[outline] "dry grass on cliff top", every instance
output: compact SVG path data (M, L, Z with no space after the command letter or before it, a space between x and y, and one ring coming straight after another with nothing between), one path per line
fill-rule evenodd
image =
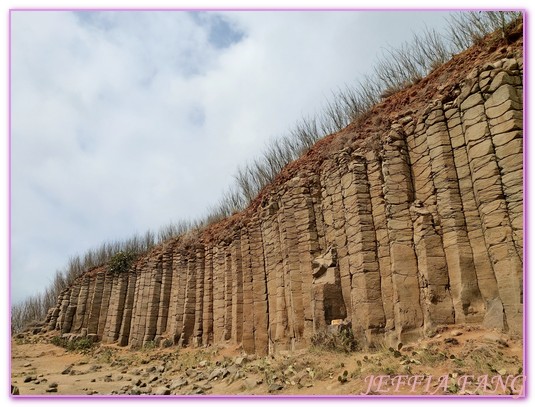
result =
M392 121L411 113L421 111L430 101L438 99L445 101L454 99L453 90L473 69L488 62L493 62L506 57L523 55L523 25L520 21L514 27L506 40L499 37L494 33L487 36L465 51L453 56L451 60L435 69L424 78L409 86L385 98L358 119L339 132L329 135L318 141L301 157L287 165L275 178L272 183L263 188L258 195L246 209L207 227L201 231L200 239L205 242L216 240L223 240L234 235L247 220L254 216L257 211L269 201L270 196L278 190L289 180L295 177L314 174L326 159L346 147L354 147L357 142L362 146L362 141L374 136L388 131Z

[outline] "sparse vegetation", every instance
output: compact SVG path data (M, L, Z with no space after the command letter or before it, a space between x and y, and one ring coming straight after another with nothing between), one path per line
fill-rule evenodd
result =
M164 226L155 236L150 230L143 236L136 236L124 242L108 242L95 249L88 250L85 254L72 257L65 268L57 272L50 284L43 292L29 297L22 302L13 304L11 310L11 333L20 332L29 322L43 320L48 310L55 305L58 295L86 270L107 265L111 270L119 272L126 270L134 257L147 252L156 244L197 230L232 215L248 206L265 186L272 182L285 166L305 153L320 139L343 128L353 121L365 116L374 104L413 84L446 61L453 55L481 41L483 37L493 31L497 32L496 41L509 41L512 23L522 17L522 13L517 11L490 11L480 12L473 11L453 13L448 22L449 27L445 35L427 27L422 33L414 35L413 39L397 48L384 49L371 75L365 75L353 85L347 85L332 94L332 98L326 102L322 114L301 119L286 135L269 141L260 157L238 168L234 184L229 187L216 205L209 208L205 217L195 221L181 221ZM369 146L377 151L380 147L380 141L375 137ZM315 338L328 343L335 338Z
M68 338L64 338L60 336L56 336L51 339L51 343L57 346L67 349L68 351L85 352L89 350L93 347L93 342L86 338L81 338L70 340Z
M128 251L119 251L111 257L108 263L108 267L110 272L115 273L122 273L127 272L131 268L132 264L136 256L134 252Z
M349 353L358 350L358 344L351 329L347 328L336 332L321 331L313 335L311 339L312 346L320 350L333 351L344 353Z

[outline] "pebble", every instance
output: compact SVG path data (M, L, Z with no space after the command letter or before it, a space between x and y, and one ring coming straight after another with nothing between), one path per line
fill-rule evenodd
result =
M269 386L268 391L270 393L282 390L284 388L281 384L275 383L274 383Z
M170 389L164 386L160 386L162 387L158 387L153 390L152 394L157 395L170 395L171 392Z

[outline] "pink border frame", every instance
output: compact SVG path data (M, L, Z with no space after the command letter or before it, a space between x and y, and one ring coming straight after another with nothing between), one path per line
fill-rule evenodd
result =
M502 395L420 395L416 396L406 395L250 395L181 395L167 396L145 395L26 395L12 396L9 389L9 399L14 400L36 399L51 402L58 400L73 400L82 399L86 401L99 399L118 400L124 399L135 400L165 400L170 401L191 399L200 400L235 399L352 399L402 400L413 399L465 399L508 400L513 399L526 400L528 396L527 378L529 374L528 367L528 339L529 333L527 319L529 296L527 295L529 258L526 247L528 246L528 221L529 217L528 204L529 198L526 192L529 162L526 158L528 144L527 137L523 137L523 226L524 230L523 263L523 371L524 379L523 394L514 396ZM8 180L7 184L8 208L7 231L8 253L7 259L9 292L7 298L7 307L11 322L11 178L11 27L11 17L13 12L76 12L84 11L147 12L160 12L164 11L181 12L201 11L212 12L263 12L267 11L276 12L371 12L399 12L468 11L472 10L485 11L503 11L503 9L487 8L474 8L457 9L435 8L423 9L399 8L388 9L372 8L316 8L312 9L300 8L275 9L263 8L215 8L211 9L190 7L182 8L90 8L83 7L79 8L10 8L7 18L8 42L7 52L8 70L8 95L7 104L8 108L7 167ZM528 9L512 8L507 10L521 11L523 15L523 55L524 61L523 82L524 86L523 99L523 109L524 135L529 134L528 107L528 99L526 93L528 86L528 77L525 69L528 58ZM8 336L9 355L11 355L11 329L9 329ZM11 356L8 363L8 373L7 377L11 378ZM11 383L5 383L9 387Z

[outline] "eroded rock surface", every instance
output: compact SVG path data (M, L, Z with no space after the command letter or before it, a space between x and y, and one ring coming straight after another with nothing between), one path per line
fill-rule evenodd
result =
M272 189L262 204L242 218L239 226L209 237L202 235L168 241L141 259L126 273L114 273L101 269L86 273L60 295L56 307L49 312L46 328L110 343L139 346L152 341L197 346L228 341L242 345L245 352L261 354L307 346L312 335L337 319L350 320L356 337L364 344L383 339L393 344L432 334L435 326L447 324L478 324L519 334L522 330L523 208L523 66L521 57L508 57L476 67L464 80L423 107L391 114L389 124L368 137L376 143L351 142L333 151L312 170L307 169Z

